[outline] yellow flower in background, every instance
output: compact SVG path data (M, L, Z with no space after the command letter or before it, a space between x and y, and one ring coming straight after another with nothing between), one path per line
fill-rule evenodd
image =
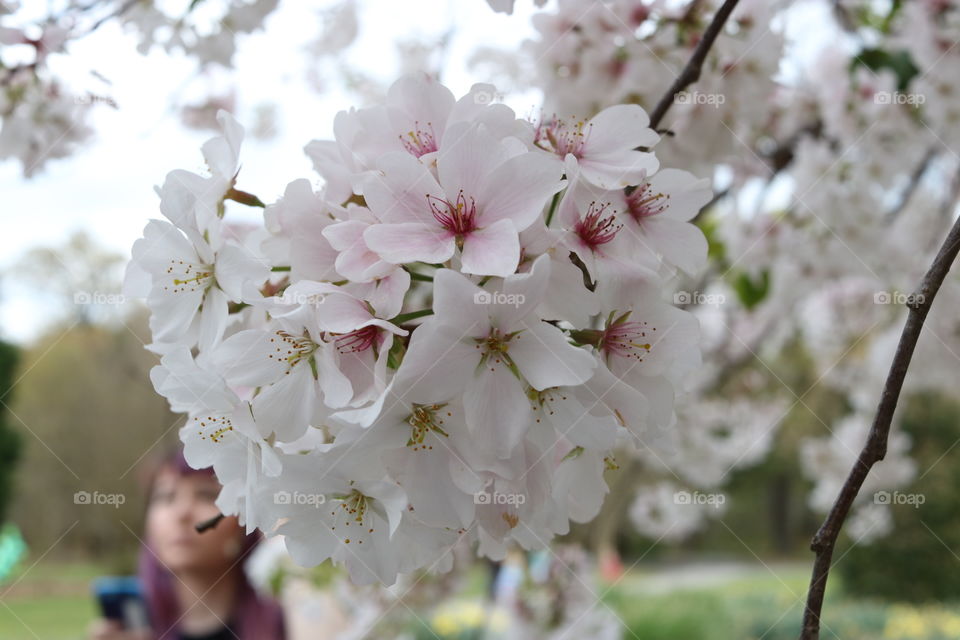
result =
M504 611L490 611L482 603L475 601L453 601L440 606L435 612L431 620L431 625L435 633L443 637L458 635L465 632L486 627L494 631L502 631L507 627L508 619Z
M895 606L890 609L891 613L884 630L884 637L890 640L943 640L955 638L960 638L960 614L935 606L918 607L902 606Z

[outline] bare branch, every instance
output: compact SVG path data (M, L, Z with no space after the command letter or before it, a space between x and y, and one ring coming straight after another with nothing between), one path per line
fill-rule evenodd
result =
M656 130L660 122L673 103L675 95L699 79L703 64L709 51L731 13L737 4L739 0L726 0L714 16L712 21L704 33L693 54L685 67L669 89L660 100L651 114L649 127Z
M818 640L822 605L834 547L844 521L872 466L885 457L888 437L893 416L911 359L933 300L960 250L960 218L954 224L918 289L908 301L908 315L882 394L868 438L845 482L831 510L810 544L816 555L804 614L801 640Z
M923 176L937 155L936 148L931 147L925 154L911 175L908 183L901 194L896 205L885 213L885 220L889 222L895 219L907 205L915 192Z

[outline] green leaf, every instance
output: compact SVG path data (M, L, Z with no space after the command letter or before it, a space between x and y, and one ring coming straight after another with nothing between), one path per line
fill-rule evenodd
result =
M731 283L741 303L749 310L753 308L763 301L769 291L770 279L768 270L764 270L757 279L753 279L750 275L745 272L739 273Z
M891 52L880 49L872 48L861 51L851 62L851 71L861 65L875 72L887 69L893 71L897 78L897 90L901 92L906 90L910 82L919 72L907 51L902 51Z

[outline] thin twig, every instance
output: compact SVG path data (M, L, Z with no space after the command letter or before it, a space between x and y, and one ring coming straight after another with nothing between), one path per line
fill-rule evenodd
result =
M936 148L931 147L925 154L911 175L908 184L902 192L896 205L885 214L885 220L889 222L895 219L899 214L909 203L921 180L937 154Z
M649 127L656 130L661 120L674 102L675 95L699 79L703 64L709 51L724 25L727 19L737 4L739 0L726 0L714 16L712 21L704 33L693 54L685 67L669 89L660 100L651 114Z
M867 440L847 478L831 510L810 544L815 558L803 621L801 640L818 640L822 605L834 547L843 523L872 466L885 457L887 442L893 416L908 368L925 320L935 296L960 250L960 218L954 224L918 289L908 300L908 315Z

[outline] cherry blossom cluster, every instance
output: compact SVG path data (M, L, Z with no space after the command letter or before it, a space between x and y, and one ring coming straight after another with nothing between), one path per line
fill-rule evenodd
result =
M237 34L247 34L259 29L268 15L277 8L279 0L233 0L215 9L210 8L211 3L192 2L172 12L161 7L162 3L109 0L94 3L69 0L48 3L47 15L37 19L34 8L16 0L0 0L0 160L11 158L20 160L25 178L33 177L48 161L69 156L92 137L93 131L88 121L93 106L100 105L117 106L109 94L109 80L93 71L89 78L99 79L94 86L85 81L85 89L73 87L50 68L49 57L67 55L71 41L87 36L107 22L115 21L139 36L138 51L144 55L155 46L161 46L169 53L182 53L195 58L201 68L214 64L231 67ZM185 112L186 125L197 118L189 107Z
M10 17L18 8L17 4L5 1L0 3L0 160L14 158L20 161L25 177L29 177L41 169L48 160L70 155L75 147L89 137L92 132L86 122L87 113L94 102L93 97L76 95L48 72L46 61L50 55L61 52L69 36L67 31L55 25L47 25L37 33L31 34L10 22Z
M603 472L615 468L614 447L641 449L662 441L674 420L674 398L699 362L699 328L695 317L664 300L663 286L680 272L696 272L706 261L707 241L690 220L712 196L707 182L679 169L661 169L652 149L659 139L639 105L610 106L587 121L550 114L530 123L494 100L494 87L480 83L459 100L445 87L423 75L397 80L383 104L337 114L334 141L312 141L306 148L324 182L319 191L306 179L294 180L264 212L264 227L243 233L227 222L228 205L262 205L259 198L236 187L243 129L222 112L223 134L202 147L210 175L174 170L158 190L163 220L152 220L134 246L125 291L147 298L154 351L163 357L152 375L155 388L189 418L181 433L187 458L194 467L213 466L224 487L217 503L225 514L238 514L248 527L283 535L294 560L311 566L332 558L358 582L393 582L399 573L450 566L449 549L461 538L477 543L480 554L501 559L510 543L537 549L598 512L607 489Z
M807 410L806 387L792 390L775 367L785 358L808 357L818 386L844 396L851 411L843 417L815 418L810 430L827 432L808 438L799 462L816 485L809 501L814 510L826 510L860 448L902 328L907 302L953 219L960 185L957 157L960 105L952 90L960 64L960 7L953 1L912 3L812 2L797 6L774 2L740 2L706 58L700 78L678 95L660 126L669 131L656 149L661 161L705 173L713 171L718 200L703 219L711 235L712 258L706 271L679 283L682 302L702 323L704 364L689 383L689 399L670 433L671 447L646 449L638 458L645 471L660 471L660 478L639 485L634 520L640 529L655 538L691 532L716 510L677 505L672 495L678 490L716 490L735 469L759 462L773 446L780 424ZM680 72L720 2L659 2L655 0L564 2L533 17L538 36L526 45L536 63L534 76L552 109L591 115L614 103L635 102L650 109ZM953 392L947 387L956 369L960 330L952 306L960 294L957 280L948 277L921 340L905 390ZM886 490L910 481L909 439L894 433L894 446L876 470ZM890 513L864 490L855 508L855 537L872 537L889 530ZM813 23L830 34L813 44L807 36Z

